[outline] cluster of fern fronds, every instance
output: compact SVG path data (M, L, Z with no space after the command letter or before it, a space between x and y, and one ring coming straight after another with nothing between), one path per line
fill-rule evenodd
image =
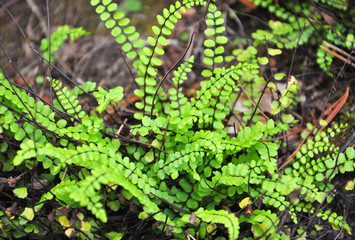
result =
M341 152L329 138L347 126L340 124L323 131L314 130L314 138L306 141L289 164L280 168L279 162L285 141L285 132L297 123L290 111L298 100L299 85L294 77L274 71L272 80L260 76L261 66L267 66L269 59L258 54L257 46L262 44L257 36L254 45L229 53L224 15L213 1L193 0L177 1L157 16L158 26L151 27L155 36L148 36L146 43L115 3L110 0L91 0L91 4L121 48L132 68L138 88L133 92L141 99L135 103L135 125L131 125L129 134L122 133L125 122L112 127L106 127L102 116L109 105L115 106L124 96L123 87L118 87L108 90L91 82L69 89L58 80L47 78L56 97L52 104L38 98L31 90L18 87L7 78L5 72L0 74L0 122L2 171L34 172L42 171L41 175L31 174L31 182L15 182L9 189L13 188L12 197L27 200L30 205L23 207L0 206L0 237L21 237L27 235L41 237L51 236L52 232L64 232L69 238L92 239L120 239L126 228L117 226L115 231L106 231L106 226L114 223L114 216L138 206L140 221L153 221L158 229L177 238L239 238L241 224L250 228L243 233L246 239L287 239L291 237L318 236L315 231L325 220L333 228L350 235L351 229L342 216L322 208L333 199L334 187L331 181L337 174L354 171L355 150L350 147ZM160 56L165 54L167 39L186 10L199 5L205 13L192 35L188 47L179 61L162 76L158 68L163 64ZM196 56L187 54L195 37L203 38L203 57L200 87L193 96L185 95L182 85L194 68ZM96 112L90 114L82 110L79 100L82 95L90 96L97 105ZM270 113L265 113L260 107L259 101L266 90L273 94ZM270 56L281 55L282 41L275 43L274 48L264 45ZM233 107L239 101L250 110L237 113ZM301 224L308 216L315 216L319 221ZM263 36L266 45L278 40ZM38 183L41 194L33 186Z

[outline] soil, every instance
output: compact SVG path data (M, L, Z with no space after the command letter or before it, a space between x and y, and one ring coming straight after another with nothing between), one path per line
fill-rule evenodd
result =
M121 50L98 17L88 0L72 0L50 1L47 12L46 0L0 0L0 27L0 66L6 74L7 78L19 84L24 86L23 79L32 84L35 91L42 97L49 97L48 84L36 84L35 77L39 75L46 76L50 72L52 76L70 87L90 81L95 82L107 88L111 88L119 85L125 87L126 99L129 101L133 91L136 87L126 63L123 59ZM274 58L270 60L272 67L277 68L279 72L291 72L302 84L300 96L302 100L296 111L304 123L313 122L321 116L325 109L342 96L348 87L350 91L349 97L340 114L334 120L346 122L350 125L349 131L343 133L338 142L340 146L353 137L355 126L354 115L344 113L354 113L355 107L355 68L348 65L339 60L335 60L331 70L336 74L334 78L330 77L315 64L315 58L311 53L315 50L306 46L300 46L297 51L293 60L294 51L287 51L279 58ZM268 22L270 15L260 8L252 8L242 1L229 0L220 3L222 10L237 9L248 14L239 16L240 23L229 18L228 23L228 32L233 35L249 38L251 33L264 25L255 19ZM88 36L83 36L74 42L66 41L55 55L55 60L54 64L60 71L49 67L41 57L39 47L42 39L48 35L48 21L50 25L49 29L52 33L57 27L67 24L71 27L81 27L92 33ZM164 74L178 60L185 50L189 35L183 35L184 32L190 33L198 23L203 13L199 7L190 12L179 22L166 50L168 54L163 58L163 66L159 70ZM170 239L164 234L157 236L153 220L140 221L137 217L137 212L131 209L127 211L120 211L118 216L110 219L111 225L105 226L109 232L116 228L115 224L126 227L125 239ZM338 175L335 180L338 192L335 201L328 207L341 215L347 216L347 223L355 230L355 210L351 207L355 205L355 196L354 192L344 190L344 183L355 178L353 174ZM148 36L151 32L150 25L157 22L155 17L163 8L168 6L173 1L164 1L144 0L138 12L127 12L143 37ZM186 92L197 88L199 79L193 73L191 79L184 87ZM325 239L340 239L338 232L328 228L329 233ZM194 51L200 52L201 41L196 40ZM8 177L14 173L0 173L0 177ZM58 239L65 236L51 236ZM354 140L348 144L354 146ZM125 7L123 0L120 6ZM197 67L196 71L202 70Z

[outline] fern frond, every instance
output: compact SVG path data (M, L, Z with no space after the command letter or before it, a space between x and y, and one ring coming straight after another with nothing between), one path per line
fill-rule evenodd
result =
M43 57L49 60L49 57L53 62L54 60L54 53L57 52L62 45L68 38L69 37L71 41L75 41L77 38L81 36L90 34L89 32L85 31L82 27L76 28L71 28L67 25L63 25L58 27L55 32L51 34L50 41L51 46L50 47L51 51L49 55L48 49L49 51L49 40L45 38L41 40L41 44L40 47L44 52Z
M138 49L144 46L144 41L138 37L141 35L135 30L137 29L133 26L129 26L130 19L125 16L124 12L118 10L118 6L116 3L112 3L112 0L91 0L91 5L96 7L96 12L100 15L100 19L105 22L106 28L111 29L111 35L116 38L116 42L120 45L121 49L126 53L127 58L135 61L138 57Z
M238 239L239 233L239 222L238 218L233 215L235 214L229 213L225 210L208 210L200 209L197 211L193 213L204 222L215 223L223 224L228 230L229 240ZM186 215L182 217L182 220L188 222L188 217L189 219L190 215Z
M250 216L246 217L243 215L240 216L240 223L247 222L252 224L252 230L254 238L258 238L262 236L266 237L264 238L270 237L274 239L283 239L282 237L283 233L277 234L276 235L278 223L280 222L280 221L275 213L273 213L269 210L254 210L253 212Z
M205 46L203 63L212 68L210 69L206 69L201 72L202 76L206 77L210 77L214 74L220 73L221 72L217 65L223 62L224 58L222 54L224 53L224 45L228 43L228 38L222 34L225 32L224 20L221 12L217 10L216 6L213 4L209 4L209 13L207 14L207 18L206 22L207 28L204 32L208 38L204 42L204 46Z
M181 4L178 0L175 4L170 5L169 9L165 8L162 15L158 15L157 19L160 26L153 26L152 29L156 37L148 37L147 39L151 47L144 47L140 52L140 61L137 61L136 66L140 77L136 78L136 82L141 86L143 86L143 91L139 89L135 91L135 94L143 98L143 103L136 103L137 108L146 112L151 112L151 106L153 103L153 96L156 91L156 77L158 72L156 67L161 65L161 60L153 55L155 54L162 55L165 53L163 49L168 43L166 39L170 34L178 20L182 18L180 11L183 13L189 8L195 5L205 5L207 1L199 0L184 0ZM158 112L162 109L161 103L156 100L155 107L153 114ZM136 114L135 117L141 118L143 114Z
M97 98L99 105L96 110L100 113L102 113L106 108L108 104L112 101L113 101L117 102L123 98L123 87L119 86L108 91L107 91L100 86L97 92L94 92L94 96Z
M62 83L58 80L52 79L52 86L56 93L57 97L58 98L53 101L53 105L59 109L69 114L74 116L79 119L86 115L86 113L82 111L81 110L81 105L79 105L79 100L78 102L77 97L72 94L67 88L68 87L63 87ZM50 79L47 80L50 81Z
M165 109L165 112L169 114L170 116L174 114L175 115L180 115L185 109L184 107L189 100L187 98L182 92L182 88L181 86L183 83L187 78L187 73L191 72L192 66L194 62L194 56L191 56L186 62L181 64L174 72L174 76L172 79L173 83L175 84L175 88L170 88L168 93L169 93L170 104L168 109L167 110L167 105L163 105ZM179 114L175 114L174 111L178 111Z

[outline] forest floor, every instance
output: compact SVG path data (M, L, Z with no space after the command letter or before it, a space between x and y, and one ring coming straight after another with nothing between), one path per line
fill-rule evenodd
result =
M30 47L39 51L41 40L47 36L49 22L51 32L61 25L68 25L72 27L82 27L92 34L80 37L77 41L66 41L55 55L55 64L62 72L52 70L52 76L71 86L62 73L80 84L88 81L92 81L109 88L119 85L125 88L127 100L134 101L133 91L135 86L126 67L114 38L110 35L87 0L76 0L50 1L48 13L46 7L46 1L26 0L12 0L8 1L0 0L8 10L1 8L0 15L0 66L15 83L26 86L18 72L20 72L26 81L34 86L40 96L49 101L49 82L38 84L35 78L39 75L45 76L49 70L48 66ZM351 126L349 132L344 133L338 143L339 146L350 138L355 128L354 114L355 106L355 68L350 66L339 60L335 60L331 70L336 73L335 77L330 77L314 64L315 60L310 53L315 50L306 46L298 47L293 63L293 51L284 51L283 55L270 59L270 66L281 72L290 72L302 83L300 94L302 100L297 109L296 113L304 124L308 122L314 123L330 105L338 99L350 88L350 92L346 103L339 114L335 117L334 121L346 122ZM201 16L202 10L198 8L188 12L183 20L179 22L166 50L167 54L163 60L162 72L166 72L183 55L191 31L195 28L196 20ZM231 0L221 4L222 10L236 9L247 14L239 17L240 23L230 18L227 23L230 32L241 32L246 38L261 25L255 18L267 23L270 16L262 9L243 4L238 1ZM129 4L123 5L139 31L145 37L151 34L151 23L156 24L156 16L164 7L168 7L171 1L163 1L145 0L142 4L130 6ZM346 174L336 177L338 192L335 203L330 207L340 214L346 214L349 225L355 230L355 210L348 206L355 206L355 193L344 189L344 183L355 178L352 174ZM185 91L194 90L199 87L198 83L200 79L192 77L185 85ZM132 221L131 226L136 226L137 222L133 213L125 221ZM200 51L201 42L196 40L196 46L193 51ZM0 173L0 177L9 177L11 173ZM350 113L347 118L343 113ZM89 103L86 110L91 108ZM145 228L152 227L147 224ZM50 17L48 21L47 12Z

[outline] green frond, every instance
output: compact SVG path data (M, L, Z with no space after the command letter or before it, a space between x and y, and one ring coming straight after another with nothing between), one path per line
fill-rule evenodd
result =
M61 82L57 80L53 79L52 80L48 79L48 81L51 81L53 89L56 92L57 98L53 100L53 105L57 108L67 113L76 117L77 118L81 118L86 115L85 112L81 111L81 105L79 105L79 101L77 100L77 96L73 95L67 88L68 87L63 87Z
M209 11L210 11L207 15L206 23L207 27L204 32L207 38L204 42L205 49L204 52L204 57L203 61L205 65L209 66L213 69L206 69L201 73L205 78L210 77L214 74L219 73L218 65L224 62L224 55L223 57L224 50L224 46L228 42L228 38L222 34L226 33L225 32L224 19L221 12L217 10L215 4L209 4Z
M51 46L50 47L50 55L49 52L49 40L45 38L41 40L41 42L40 49L44 51L43 56L48 60L54 61L54 53L57 52L62 45L68 38L69 37L71 41L75 41L78 37L91 34L90 33L90 32L85 31L82 27L76 28L71 28L67 25L62 25L64 26L59 26L56 30L56 31L51 34L50 41Z
M297 230L292 237L301 237L314 231L322 223L328 223L334 229L349 233L351 229L342 216L323 208L334 199L334 179L336 175L354 171L355 150L351 147L340 150L333 139L348 126L334 125L320 132L316 129L287 166L279 170L285 148L284 134L295 121L289 110L297 104L299 87L296 79L281 72L273 72L272 77L266 81L261 73L271 58L282 54L284 50L313 39L316 31L326 32L326 39L349 49L354 46L352 33L335 26L344 41L339 43L339 38L322 26L311 26L312 21L319 19L318 13L313 13L311 21L301 15L297 21L287 7L290 3L279 4L272 1L252 0L256 4L275 14L278 20L268 22L269 30L258 30L252 34L254 40L241 42L241 47L230 50L223 15L214 1L190 0L177 1L162 11L152 29L153 34L144 41L125 15L113 0L90 0L91 4L132 65L131 69L139 88L133 91L139 99L135 104L134 113L128 117L129 133L118 124L112 127L101 115L110 103L114 105L124 97L123 86L107 90L91 82L69 89L55 79L50 80L56 97L51 106L29 89L22 89L9 81L0 72L0 138L0 165L4 172L16 170L30 172L43 171L38 179L51 179L51 184L41 186L42 195L31 208L19 209L20 217L7 210L0 210L1 236L20 232L16 237L25 236L15 227L30 224L24 231L43 233L34 223L51 211L47 218L57 222L49 229L62 233L77 228L77 239L116 238L122 233L100 231L104 223L111 223L111 216L128 211L128 206L138 205L138 218L160 223L157 229L173 235L178 240L190 235L197 239L213 239L222 234L230 239L239 239L240 226L248 226L249 238L272 239L288 239L291 226ZM178 22L187 10L197 5L202 6L206 18L200 22L200 28L206 27L203 34L192 33L203 38L202 51L197 54L192 51L186 51L186 59L180 59L163 79L163 56ZM75 38L88 33L81 29L73 31L65 27L52 35L54 52L69 37ZM17 183L11 194L22 199L37 190L26 180ZM96 111L84 112L78 98L88 93L98 104ZM273 95L267 118L262 114L259 101L265 89ZM321 0L315 1L341 10L345 9L340 0L331 3ZM299 225L305 221L305 215L316 219L307 229ZM184 89L184 84L189 83L198 80L200 87ZM236 113L240 113L241 118L239 126L234 126L235 121ZM310 13L310 2L303 6L306 15ZM302 8L294 2L294 9L298 14ZM200 61L207 68L199 72ZM123 114L113 114L121 122ZM320 50L318 59L327 58ZM323 67L330 67L330 57ZM62 214L62 208L71 212ZM44 39L43 50L48 45ZM304 28L302 36L299 24ZM85 229L80 225L88 222ZM240 111L240 106L248 109ZM69 221L68 214L73 216Z
M277 226L279 222L280 221L275 213L273 213L269 210L254 210L253 215L252 213L250 217L241 216L239 221L241 222L239 223L247 222L252 224L252 229L254 238L258 238L259 237L264 236L264 238L271 237L274 239L283 239L282 237L283 233L277 234L276 235L277 229L276 225Z
M110 104L111 101L113 101L117 102L123 98L123 87L119 86L108 91L107 91L100 86L96 92L94 92L94 95L98 101L99 105L96 110L100 113L102 113L106 108L108 104Z
M203 221L206 222L223 224L228 230L230 240L237 239L238 239L239 233L239 222L238 218L234 216L234 214L229 213L225 210L208 210L200 209L194 213L195 215ZM183 218L183 220L190 216L186 215Z
M135 61L138 57L138 49L142 48L144 44L143 40L139 38L140 34L136 30L134 26L129 26L130 20L129 18L125 17L125 15L122 11L118 10L118 4L104 1L91 1L91 5L96 7L96 11L99 15L101 20L105 23L106 28L111 29L111 36L115 37L116 41L120 46L122 50L126 53L127 58Z

